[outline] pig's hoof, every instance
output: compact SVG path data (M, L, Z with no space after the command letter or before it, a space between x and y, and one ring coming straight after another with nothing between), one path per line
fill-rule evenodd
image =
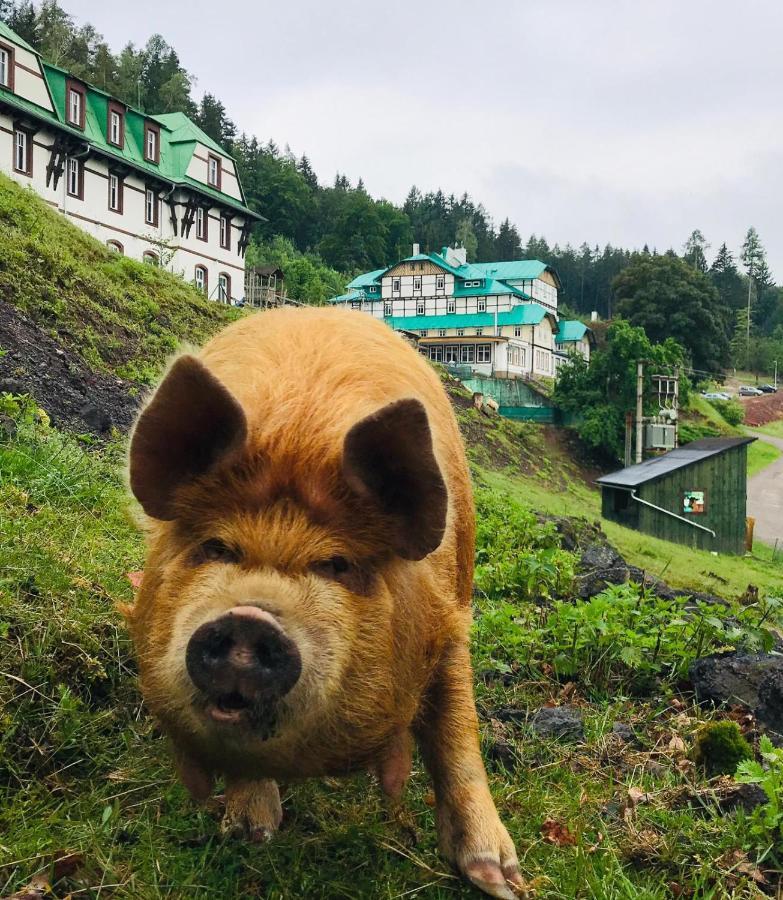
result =
M446 846L442 848L445 856L456 866L463 876L486 894L505 900L516 900L528 897L527 884L519 869L515 848L505 828L499 820L490 828L482 828L472 834L466 830L457 846Z
M252 782L226 783L226 809L221 825L221 832L226 836L240 839L255 843L260 843L270 840L282 821L282 808L278 788L274 781L266 779Z

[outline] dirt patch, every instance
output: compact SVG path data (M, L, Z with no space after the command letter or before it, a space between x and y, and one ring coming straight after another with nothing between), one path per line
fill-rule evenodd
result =
M53 424L59 428L80 433L88 432L100 436L108 436L113 427L125 432L130 426L139 403L131 384L114 376L93 372L77 354L67 349L10 304L0 301L0 349L5 352L0 357L0 392L31 395L48 414Z
M776 420L783 419L783 390L776 393L752 397L740 398L745 410L745 424L751 426L760 426Z

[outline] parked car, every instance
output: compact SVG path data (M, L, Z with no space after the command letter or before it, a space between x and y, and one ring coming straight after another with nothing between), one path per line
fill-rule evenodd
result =
M739 396L761 396L764 392L760 389L748 386L741 386L739 389Z
M703 392L702 396L708 400L728 401L731 399L730 395L724 392Z
M758 389L764 393L776 393L778 389L774 386L770 384L763 384L758 386Z

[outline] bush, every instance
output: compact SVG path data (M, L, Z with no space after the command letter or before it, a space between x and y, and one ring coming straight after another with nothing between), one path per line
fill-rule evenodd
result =
M711 403L729 425L738 426L744 422L744 407L736 400L725 401L721 400L712 400Z

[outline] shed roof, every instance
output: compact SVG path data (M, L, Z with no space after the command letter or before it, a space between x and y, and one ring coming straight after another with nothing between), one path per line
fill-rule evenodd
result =
M493 327L496 322L495 313L482 313L397 317L385 319L396 330L424 330L432 328ZM497 325L501 327L509 325L539 325L547 316L553 324L554 316L538 303L525 303L514 306L511 310L497 314Z
M752 442L757 439L753 437L725 437L721 438L707 438L696 441L643 462L606 475L598 479L599 484L614 487L633 489L643 484L654 481L675 471L735 448Z
M557 343L567 343L580 341L590 329L583 322L576 320L560 320L558 332L555 338Z

